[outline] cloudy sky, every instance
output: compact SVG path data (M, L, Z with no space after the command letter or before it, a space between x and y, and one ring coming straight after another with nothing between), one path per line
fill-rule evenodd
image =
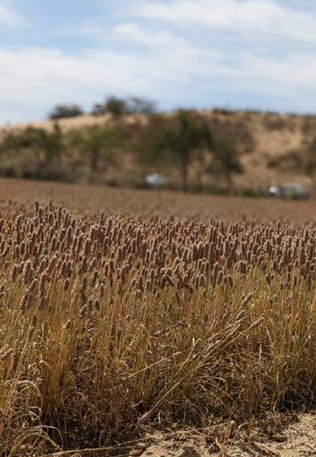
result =
M79 103L87 110L110 94L121 96L138 95L157 101L160 109L183 107L212 107L249 108L296 112L316 112L316 0L0 0L0 124L42 119L56 103Z

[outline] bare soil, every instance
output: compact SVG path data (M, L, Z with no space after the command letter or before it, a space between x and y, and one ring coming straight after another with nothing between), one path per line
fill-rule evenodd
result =
M205 434L190 430L178 432L157 433L151 437L151 445L140 444L130 452L130 456L155 457L309 457L316 456L316 414L308 413L298 417L297 421L287 426L282 432L269 435L257 429L249 436L247 440L243 439L238 440L225 437L226 430L214 440L208 440Z

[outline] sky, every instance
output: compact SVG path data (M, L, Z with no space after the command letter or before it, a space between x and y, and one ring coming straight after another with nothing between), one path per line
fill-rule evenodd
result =
M316 0L0 0L0 125L44 119L55 104L77 103L87 110L110 95L122 97L137 96L156 101L160 111L186 107L204 108L223 107L233 109L255 109L285 112L316 113Z

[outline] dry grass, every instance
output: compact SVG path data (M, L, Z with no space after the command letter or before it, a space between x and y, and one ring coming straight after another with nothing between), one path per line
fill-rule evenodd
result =
M238 425L275 409L307 406L315 403L316 373L316 333L315 268L316 230L312 202L296 203L250 202L250 218L235 217L239 208L246 212L241 200L186 198L176 194L122 193L104 189L46 185L31 188L30 183L1 181L0 196L15 194L16 203L1 201L0 253L1 257L0 308L0 456L40 455L73 447L105 447L119 439L135 438L148 426L165 425L175 422L205 428L221 420L234 419ZM279 208L286 209L290 220L273 221L270 216ZM48 196L63 202L66 208L44 203ZM212 217L218 204L223 217ZM305 221L298 221L299 210L305 212ZM42 205L31 201L36 195L41 197ZM208 202L209 206L203 215L198 210ZM102 201L106 197L107 211L101 211Z

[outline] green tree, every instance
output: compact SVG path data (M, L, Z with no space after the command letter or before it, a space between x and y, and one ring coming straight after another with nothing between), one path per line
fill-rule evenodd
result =
M62 152L64 148L63 145L63 136L58 122L55 122L53 128L52 132L46 130L40 129L35 129L35 136L37 136L36 143L43 153L44 166L48 168L52 167L61 157Z
M151 101L144 98L138 97L130 97L126 99L121 98L114 96L109 96L104 103L97 103L94 105L91 113L94 115L99 115L107 113L110 113L118 117L122 116L124 114L132 114L139 113L152 114L156 111L156 107L155 103Z
M228 140L221 140L214 143L213 154L213 158L212 165L214 170L218 170L218 172L223 173L226 179L228 190L232 185L232 173L242 173L243 169L240 160L240 155L238 150L232 142Z
M314 138L306 152L305 157L305 173L311 178L313 183L313 187L316 188L316 138Z
M85 158L88 157L89 171L89 182L93 183L101 162L105 161L110 164L115 164L115 157L113 153L115 148L121 146L123 143L123 138L121 130L117 127L100 125L92 125L83 130L76 130L71 133L71 144L77 147L84 156Z
M144 98L138 97L131 97L127 99L126 104L126 110L129 114L142 113L147 114L151 114L155 113L156 109L156 104L153 102Z
M114 115L115 116L121 116L125 113L127 108L126 105L126 101L123 99L117 97L111 96L106 101L104 105L104 112L108 112Z
M42 129L33 127L28 127L22 131L17 133L8 135L2 143L2 150L16 155L21 154L24 159L20 165L22 166L22 175L28 175L37 178L46 178L58 177L59 173L59 163L64 148L63 137L58 123L55 122L52 131Z
M50 113L49 112L48 118L52 120L58 120L63 118L67 118L76 117L81 115L84 114L82 109L79 105L73 104L69 104L71 105L56 105Z
M105 105L101 103L95 103L93 107L91 113L92 115L97 116L105 114L106 110L105 109Z
M153 163L162 157L168 160L176 161L180 166L182 189L185 193L188 189L188 175L189 169L194 153L204 148L211 149L213 142L212 134L206 122L200 119L189 111L181 110L176 113L175 119L164 120L158 116L154 117L155 122L151 127L152 131L155 125L159 127L155 134L154 131L151 139L149 135L149 143L151 150L148 156ZM168 127L165 123L168 122Z

